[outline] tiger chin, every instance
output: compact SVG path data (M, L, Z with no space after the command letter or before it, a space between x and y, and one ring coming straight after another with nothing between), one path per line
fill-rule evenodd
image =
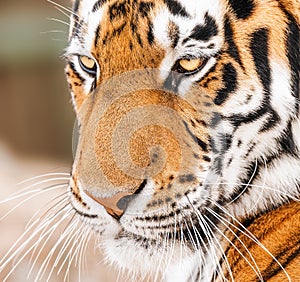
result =
M69 188L70 203L85 223L99 236L108 260L135 281L144 279L170 281L300 281L300 206L299 202L300 160L299 80L300 64L299 39L300 5L298 1L286 0L236 0L194 1L172 0L145 1L137 0L76 0L73 4L69 41L66 53L66 73L79 125L79 138Z

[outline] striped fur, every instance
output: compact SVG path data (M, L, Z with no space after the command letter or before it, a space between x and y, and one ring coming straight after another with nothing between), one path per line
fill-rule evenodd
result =
M151 0L75 0L71 22L69 45L66 52L67 63L66 72L80 126L80 137L70 183L70 202L87 223L101 235L108 259L122 269L143 278L172 281L294 281L300 280L299 227L300 135L299 104L299 88L300 56L299 45L300 3L292 0L217 0L211 1ZM203 63L196 71L188 72L180 66L182 59L199 59ZM86 56L95 61L95 72L87 72L80 62L80 56ZM156 172L155 163L164 163ZM164 153L154 146L161 146Z

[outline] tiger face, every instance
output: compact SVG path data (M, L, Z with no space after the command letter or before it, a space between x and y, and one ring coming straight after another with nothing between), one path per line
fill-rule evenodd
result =
M242 221L284 204L288 199L299 195L300 164L299 155L299 36L299 4L294 1L236 1L232 0L200 1L165 0L157 1L124 0L120 1L97 1L75 0L71 23L69 44L66 55L68 61L66 72L79 125L79 137L70 185L70 202L82 219L101 236L108 259L133 273L166 277L173 281L190 281L196 267L202 266L202 274L193 280L211 281L217 266L209 257L220 256L219 250L228 244L221 234L227 230L224 220L232 223L234 218Z

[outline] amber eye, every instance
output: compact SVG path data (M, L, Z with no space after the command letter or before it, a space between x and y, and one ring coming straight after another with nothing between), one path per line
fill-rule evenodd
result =
M176 65L175 67L175 71L182 73L188 74L192 74L200 70L205 64L207 60L198 58L193 58L191 59L182 59L178 60Z
M80 67L86 72L91 75L96 76L97 72L97 66L94 60L86 56L78 56L79 60Z

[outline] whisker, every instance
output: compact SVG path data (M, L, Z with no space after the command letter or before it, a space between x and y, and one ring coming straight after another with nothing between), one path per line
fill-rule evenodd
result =
M256 270L254 266L251 263L242 253L231 241L214 223L205 215L203 215L206 219L206 220L210 222L210 223L226 241L236 249L236 250L245 260L255 273L259 279L259 280L263 282L263 280L260 272L259 269ZM256 262L254 259L255 266L258 268ZM248 251L246 247L246 251ZM237 239L239 238L237 237L236 237Z
M254 204L250 210L248 210L248 214L249 213L255 209L261 199L264 192L264 188L262 189L261 190L259 196ZM266 182L266 170L263 178L263 182L262 186L264 187ZM266 160L264 159L263 158L265 167L267 167Z
M251 184L227 182L214 182L216 183L211 182L207 182L206 184L211 185L233 185L246 186L256 188L264 189L276 192L291 199L292 200L299 202L300 200L300 198L296 198L294 195L290 194L285 191L273 188L266 186Z
M37 281L43 277L47 269L51 259L58 245L59 245L66 235L63 233L52 247L47 256L44 260L35 278L35 281ZM69 210L63 216L61 220L49 229L51 229L56 230L59 225L73 213L74 213L74 211L69 205ZM75 226L71 226L71 230L73 230Z
M26 246L26 242L28 243L40 230L44 228L45 224L47 224L47 221L54 220L54 218L59 216L60 214L65 212L64 210L69 204L68 202L63 208L58 211L53 215L50 214L47 218L47 215L41 222L41 218L37 218L23 233L15 242L11 247L6 253L0 261L0 270L4 268L7 265L17 252L22 250L22 246ZM15 251L14 250L14 254L11 254L15 248L27 235L33 228L37 228L34 230L34 234L30 234L32 235Z
M42 246L39 246L39 243L37 244L32 252L31 258L30 260L31 268L28 274L27 279L29 279L31 273L37 261L41 254L44 249L44 248L48 242L55 231L55 229L54 228L53 232L49 233ZM38 240L36 241L39 242L40 242L45 238L44 233L48 227L49 225L53 223L52 220L50 220L48 225L45 226L40 235ZM35 254L38 247L39 248L39 251L36 256ZM32 258L35 256L35 259L32 264Z
M64 238L64 242L59 252L53 265L55 267L56 267L67 249L69 245L72 241L70 238L70 237L74 236L73 230L77 227L78 223L78 220L75 220L77 221L73 224L72 230L68 231L67 229L64 230L62 234L68 234L66 238ZM67 227L70 226L72 226L71 224L74 219L76 215L76 213L75 212L68 224ZM61 265L61 268L58 270L57 274L59 274L64 264L63 262ZM78 231L77 229L76 232Z
M67 176L65 177L69 176L70 178L70 173L46 173L48 174L44 174L32 177L22 181L16 184L17 186L22 185L28 182L34 181L40 178L48 177L53 176Z
M65 191L51 200L47 203L46 203L45 207L49 206L51 203L57 200L60 200L56 202L50 207L42 214L40 216L39 213L44 209L42 208L38 210L37 210L28 222L25 227L25 231L34 219L39 215L40 220L41 219L48 213L53 209L65 201L66 201L66 197L65 197L68 193L68 191Z
M0 220L1 221L9 215L14 211L25 203L34 198L45 192L47 192L58 189L64 187L66 187L66 184L61 184L63 185L54 185L46 190L41 190L33 195L28 197L21 201L12 208L1 217Z
M255 163L255 167L253 172L247 184L243 186L245 186L244 188L233 200L226 204L227 205L229 205L236 201L248 188L256 173L258 165L258 162L256 158Z
M22 243L20 247L18 247L16 251L11 254L3 264L1 259L0 266L1 264L1 269L5 267L14 257L22 252L22 251L37 234L38 233L45 227L43 226L38 226L40 227L36 229L33 234L31 234L29 238L23 243ZM18 258L17 262L15 262L13 266L10 270L9 272L4 279L3 282L5 282L8 278L14 271L16 268L31 251L40 241L37 241L29 247L25 253L20 257L22 258ZM64 212L63 216L62 217L58 222L51 226L51 228L46 232L45 233L43 237L47 236L47 234L51 233L52 230L57 228L57 227L69 214L69 212ZM48 224L50 224L49 221Z
M205 235L210 246L210 248L213 253L212 256L210 253L206 246L206 245L201 236L196 228L195 229L197 233L211 260L217 270L218 276L222 276L225 280L227 280L224 275L221 269L217 254L216 253L215 248L213 242L218 245L218 248L221 253L221 255L225 255L222 247L219 242L214 233L201 214L195 207L191 201L188 195L186 195L187 198L189 203L193 209L198 219L198 221ZM233 277L228 260L226 259L226 266L229 271L229 272L233 282L234 281Z
M70 27L70 23L64 21L59 19L53 18L47 18L47 20L48 20L60 23L65 25L69 27Z
M217 273L217 276L223 277L223 280L227 280L220 264L220 261L217 259L221 257L225 258L225 264L231 279L232 279L233 282L234 280L231 268L228 260L220 243L217 237L209 225L205 220L201 214L200 216L202 223L203 221L203 226L204 228L207 232L209 237L212 242L211 244L211 248L213 251L213 256L216 258L215 265ZM214 249L213 241L217 245L221 254L218 258L216 251Z
M79 15L75 13L70 9L63 6L58 3L55 2L51 0L48 0L46 1L52 4L56 7L60 8L65 11L73 15L77 16Z
M289 275L281 264L271 252L254 236L248 229L243 226L243 224L227 211L217 203L213 203L217 206L219 206L219 208L235 222L239 225L237 226L228 221L224 218L222 219L224 220L230 225L231 225L247 237L255 243L259 245L262 249L268 253L274 261L278 264L285 274L289 281L291 281L290 277ZM241 228L238 227L240 226Z
M68 18L70 18L71 14L67 14L64 10L57 6L55 6L55 9L62 13L64 15Z
M49 31L41 31L40 34L45 34L58 33L62 33L66 34L68 32L61 30L51 30Z
M64 279L65 281L69 273L69 272L71 265L74 260L74 258L78 255L78 251L79 251L81 247L82 241L84 239L83 235L86 228L85 229L85 224L83 221L81 225L78 229L77 234L77 235L73 237L72 242L73 240L73 243L71 247L62 264L63 265L65 264L68 259L69 261L67 267L67 268ZM79 244L78 242L79 239ZM80 276L79 279L80 281ZM76 263L75 264L76 266ZM80 270L80 267L79 268Z
M209 212L219 220L226 228L226 229L230 231L241 244L246 251L249 255L254 264L257 271L255 271L254 267L242 252L239 251L240 254L245 260L253 270L261 281L263 281L263 279L261 273L257 264L253 256L244 243L236 234L228 225L223 222L226 220L211 209L209 208L207 208L205 209ZM231 242L230 244L237 250L239 249L234 245L228 237L228 241L230 241ZM222 235L226 240L227 236L226 235L222 233L224 235ZM215 224L214 226L217 228Z
M3 204L7 202L11 201L20 197L22 197L28 193L32 193L37 191L31 188L36 187L42 184L55 181L70 180L70 178L65 178L59 177L61 178L52 178L37 182L33 184L29 185L5 198L5 199L0 201L0 204ZM39 189L43 189L47 190L47 187L51 187L50 188L53 186L48 186ZM60 184L64 184L62 183L57 183ZM66 184L68 184L67 182Z
M91 228L88 227L90 226L85 226L85 228L83 228L82 236L83 238L81 241L81 246L77 256L76 255L76 259L75 264L78 264L78 272L79 282L80 282L81 278L81 273L84 273L86 268L86 263L85 258L86 258L85 254L87 253L87 249L88 243L90 240L93 232L92 232Z
M68 253L63 261L60 265L58 272L57 270L57 275L60 274L60 273L65 265L65 263L68 258L70 252L72 251L73 245L77 243L76 236L76 234L80 233L80 231L82 226L82 222L78 229L79 219L77 218L75 222L71 223L76 215L76 213L75 212L69 224L70 228L66 229L61 237L60 236L59 243L53 249L53 254L59 244L63 242L62 246L59 251L59 252L56 257L55 262L53 263L47 279L48 282L54 270L58 265L63 256L65 255L68 248L71 243L73 242L73 244ZM66 275L64 280L64 282L67 277L67 275ZM52 255L52 253L49 258L50 259ZM45 269L45 271L47 267L46 265ZM47 264L48 265L49 261Z

